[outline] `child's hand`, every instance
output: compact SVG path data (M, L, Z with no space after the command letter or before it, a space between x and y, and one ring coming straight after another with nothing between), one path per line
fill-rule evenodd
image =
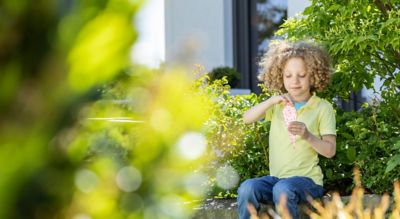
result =
M305 124L301 122L297 121L294 121L289 124L288 129L289 132L294 135L298 135L301 136L302 139L306 139L308 138L310 134Z
M275 96L270 99L273 99L274 104L276 104L283 103L284 105L288 104L293 105L293 104L288 94L282 94L284 95Z

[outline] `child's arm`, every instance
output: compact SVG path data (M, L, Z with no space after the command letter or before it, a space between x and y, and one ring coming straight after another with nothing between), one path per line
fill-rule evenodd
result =
M326 135L322 136L322 139L317 138L317 137L310 133L308 134L310 135L306 139L317 152L322 155L328 158L332 158L336 153L336 136L334 135Z
M251 108L244 113L243 118L244 123L248 124L251 123L258 121L262 118L264 118L266 110L273 106L273 105L281 102L290 103L292 103L287 95L281 95L279 96L274 96L265 101L262 102Z
M291 123L290 122L288 129L292 134L299 135L301 136L301 138L309 142L314 149L315 150L320 154L328 158L332 158L336 153L336 136L334 135L323 135L321 139L317 137L308 131L306 125L301 122L295 121Z

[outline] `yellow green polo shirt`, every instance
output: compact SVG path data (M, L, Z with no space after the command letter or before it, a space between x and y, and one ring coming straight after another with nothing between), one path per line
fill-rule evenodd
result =
M320 167L318 164L319 161L318 154L307 141L302 140L300 136L296 136L296 146L292 145L289 137L289 133L285 124L283 116L283 112L284 104L276 104L267 110L265 120L271 121L271 125L269 139L269 161L270 175L280 178L285 178L295 176L303 176L311 178L316 184L323 185L323 175ZM297 111L297 120L306 124L307 128L311 133L320 138L324 135L336 135L336 128L335 113L331 104L328 102L314 95L308 101L308 102Z

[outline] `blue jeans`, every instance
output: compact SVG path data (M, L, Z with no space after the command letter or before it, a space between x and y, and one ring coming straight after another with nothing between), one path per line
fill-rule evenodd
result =
M263 176L265 177L254 178L245 180L240 186L238 190L238 210L240 219L248 219L250 216L246 206L251 202L258 211L260 208L260 203L279 205L280 195L285 194L287 198L287 209L293 218L298 218L298 203L307 202L307 197L309 196L313 198L319 198L323 196L323 187L317 184L315 184L313 180L307 177L298 177L298 176L280 179L272 176Z

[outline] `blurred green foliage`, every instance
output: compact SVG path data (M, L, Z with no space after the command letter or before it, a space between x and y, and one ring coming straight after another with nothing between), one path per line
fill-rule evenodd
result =
M69 159L78 166L78 173L83 173L75 176L75 184L78 188L74 190L71 203L66 210L68 216L78 215L81 211L94 218L187 218L192 214L193 200L202 199L207 190L207 176L202 172L196 171L198 166L205 160L206 141L203 132L205 122L209 114L210 99L196 91L191 80L183 70L172 70L165 72L158 70L151 70L135 67L130 73L120 76L118 81L105 88L102 98L84 107L79 113L81 118L80 123L60 134L59 139L65 141L61 143L65 149Z
M151 70L130 64L130 50L136 38L135 29L132 25L132 19L143 1L139 0L118 0L60 1L49 0L29 1L1 1L0 8L0 85L0 164L0 218L189 218L193 204L182 204L195 199L201 199L206 192L207 175L194 171L203 160L205 147L204 126L211 101L193 87L192 79L183 69Z
M101 70L102 66L114 66L122 61L111 58L98 64L99 68L92 75L91 84L86 83L86 74L77 81L66 83L68 77L75 77L76 73L71 70L78 60L67 62L66 58L81 46L80 39L84 37L88 41L95 42L105 39L98 34L114 27L114 34L107 36L106 43L92 47L92 52L79 61L98 59L100 54L108 54L113 51L113 56L129 58L129 45L133 43L135 38L134 30L132 26L114 25L125 22L129 24L141 1L64 1L42 0L38 1L2 1L0 5L0 73L0 83L2 90L0 97L0 158L3 167L0 171L0 203L0 218L52 218L63 215L63 209L70 202L74 188L73 181L76 164L70 162L63 149L58 146L55 136L76 119L77 110L80 105L100 95L92 86L100 83L106 74L110 78L118 74L127 66L118 65L108 72ZM108 14L114 14L116 18L88 32L93 22ZM124 36L125 49L115 49L114 43L120 44L118 36ZM75 87L85 88L77 93Z

